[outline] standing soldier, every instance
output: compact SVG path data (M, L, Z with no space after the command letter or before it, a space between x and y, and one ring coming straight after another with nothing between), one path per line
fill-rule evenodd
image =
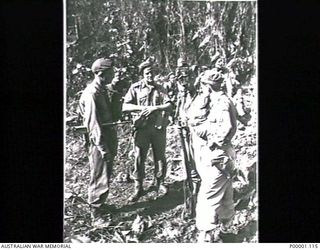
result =
M173 72L170 72L167 77L168 79L168 81L164 83L164 87L168 95L168 97L172 103L176 105L177 99L177 85L176 78ZM168 117L170 124L174 124L174 119L175 109L173 109L170 113Z
M174 103L176 102L177 88L176 78L173 72L170 72L167 77L168 79L168 81L164 83L164 88L166 89L168 96L172 101Z
M188 121L191 128L191 132L194 149L194 154L196 167L201 179L201 183L197 199L196 214L196 225L199 231L198 242L211 242L211 233L221 222L221 229L224 230L231 224L234 214L234 208L232 182L232 177L234 170L234 166L235 152L231 143L231 140L236 131L236 113L234 105L221 89L221 85L223 80L223 75L219 72L215 70L208 70L201 78L201 90L194 98L188 110Z
M187 170L190 174L189 178L192 184L191 197L191 204L195 203L199 185L200 179L195 167L194 156L193 144L192 139L190 136L190 129L187 120L187 110L191 103L194 93L194 86L190 83L191 79L190 80L188 69L188 65L184 59L179 58L177 62L177 67L178 89L178 97L176 110L175 117L181 130L181 134L183 138L183 145L185 145L185 152L187 156L188 163L186 167L190 168ZM190 213L191 212L192 217L194 214L194 209L192 205Z
M185 123L186 121L185 107L192 97L192 90L189 77L188 76L188 65L184 59L183 58L179 58L177 62L176 79L177 77L177 91L178 89L177 98L177 103L175 115L175 119L179 122Z
M118 81L111 81L113 76L112 61L107 58L100 58L93 63L92 70L95 76L94 80L86 87L81 96L79 103L79 108L80 114L83 118L84 126L87 128L89 141L90 141L89 150L90 178L88 192L88 202L91 207L93 226L102 227L110 225L110 217L105 210L107 206L105 204L109 191L109 183L113 166L113 161L117 151L117 135L113 126L104 126L101 124L114 122L114 119L112 115L112 104L110 101L109 90L113 89Z
M123 111L133 112L134 124L134 132L133 136L134 140L134 145L135 157L134 168L131 174L134 181L134 185L135 189L133 194L128 200L132 202L137 201L142 195L143 188L142 186L145 173L145 161L150 145L152 149L153 153L155 168L155 184L158 193L161 189L162 193L167 193L167 189L163 184L164 178L166 174L166 160L165 156L166 140L166 127L168 124L168 120L166 117L165 111L169 111L173 106L171 102L168 98L164 87L154 82L152 68L152 62L147 61L138 66L143 75L143 79L131 85L124 99L123 107Z

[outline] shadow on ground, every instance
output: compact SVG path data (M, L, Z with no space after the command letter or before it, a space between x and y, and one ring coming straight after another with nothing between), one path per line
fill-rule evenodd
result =
M183 204L183 182L175 182L168 187L168 192L166 195L158 197L159 198L155 199L154 198L156 194L154 190L146 190L144 194L149 196L143 201L125 205L119 209L122 212L127 212L143 209L143 215L152 215L164 212L173 209L179 205ZM151 197L150 195L151 192Z
M183 186L183 182L175 182L168 186L168 193L155 199L156 195L155 191L151 189L145 190L143 195L140 200L134 203L128 203L118 208L114 207L112 212L116 217L120 217L122 220L126 220L131 219L138 214L141 216L151 216L165 212L175 208L180 205L183 205L184 201Z

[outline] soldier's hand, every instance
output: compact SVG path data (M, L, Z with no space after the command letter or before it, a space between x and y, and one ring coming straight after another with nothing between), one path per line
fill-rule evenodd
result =
M146 108L142 110L141 115L144 116L148 116L152 113L157 110L157 107L155 106L150 106L146 107Z

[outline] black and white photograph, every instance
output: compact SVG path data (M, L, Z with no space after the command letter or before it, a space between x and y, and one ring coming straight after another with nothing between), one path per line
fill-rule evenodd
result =
M64 0L64 204L63 239L66 243L259 243L258 156L258 108L257 1L123 0Z

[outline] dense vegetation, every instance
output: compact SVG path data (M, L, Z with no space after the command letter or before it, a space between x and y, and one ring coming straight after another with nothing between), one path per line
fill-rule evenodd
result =
M109 56L114 58L119 68L126 72L126 76L131 82L137 79L137 66L142 60L152 56L156 58L158 73L167 73L175 69L178 57L185 57L190 65L209 66L212 60L219 54L224 56L228 62L236 58L240 58L242 63L238 67L238 77L243 84L251 77L255 70L256 28L255 2L218 2L163 0L158 1L144 0L94 0L67 0L67 7L67 85L68 97L72 97L85 86L85 78L91 75L85 68L90 68L93 60L101 56Z

